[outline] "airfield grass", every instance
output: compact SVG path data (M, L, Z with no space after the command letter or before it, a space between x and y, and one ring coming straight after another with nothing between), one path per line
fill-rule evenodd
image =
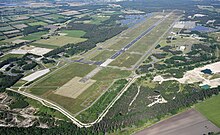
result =
M9 58L20 58L24 55L20 54L7 54L5 55L1 57L0 56L0 61L3 61L8 59Z
M42 39L37 41L36 43L40 44L44 44L58 46L60 47L70 43L74 43L73 44L81 42L88 40L84 38L80 38L65 36L52 36L54 37L50 37L49 39Z
M91 59L93 61L104 61L111 57L116 51L111 51L105 50L103 51L96 56Z
M121 70L117 69L105 68L98 73L92 78L90 79L96 80L96 82L82 93L76 98L75 99L66 97L59 95L55 94L51 91L47 93L43 96L46 96L44 97L60 105L71 113L74 114L75 114L89 106L104 92L108 89L108 88L114 81L114 79L118 79L127 77L132 73L129 71Z
M220 106L220 95L216 95L218 96L214 96L209 99L208 99L203 102L199 103L195 106L196 110L197 110L201 113L217 126L220 127L220 108L219 110Z
M41 36L46 34L49 32L35 32L37 33L30 34L21 38L21 39L26 40L37 40L41 39Z
M131 68L133 64L134 66L136 62L140 59L142 55L137 54L123 53L122 55L117 58L111 63L110 62L110 66L115 66L122 67Z
M143 53L147 51L150 47L156 43L162 34L166 32L169 27L173 22L176 18L176 16L174 15L172 15L169 17L157 26L147 35L142 38L133 45L128 51L131 51Z
M113 46L108 47L111 49L117 50L120 49L129 43L142 33L145 31L155 23L159 20L159 19L151 17L152 18L148 18L144 23L140 25L139 26L139 23L137 27L128 29L124 35L122 36L121 40L120 40L112 45Z
M47 76L43 79L42 79L35 85L29 90L32 94L41 95L41 97L44 93L46 95L47 92L53 91L62 86L66 83L73 78L77 76L79 77L83 77L84 76L94 69L96 67L93 65L88 65L76 63L74 63L67 65L67 66L60 69L54 72L53 72Z
M81 30L62 30L61 33L66 33L67 35L67 36L71 37L75 37L79 38L86 34L86 32Z
M118 94L122 89L128 82L127 80L123 79L122 80L118 80L111 85L111 86L92 106L78 115L77 114L77 119L78 119L83 122L92 122L96 120L101 113L109 104Z

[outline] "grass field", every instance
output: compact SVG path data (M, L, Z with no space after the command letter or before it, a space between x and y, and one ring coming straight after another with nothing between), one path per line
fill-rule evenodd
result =
M16 57L16 58L20 58L24 55L18 54L7 54L2 57L0 57L0 61L7 60L5 59Z
M49 32L35 32L37 33L30 34L27 36L21 38L21 39L26 40L37 40L41 39L41 36L46 34Z
M115 82L114 83L93 105L88 109L85 111L84 111L77 116L77 117L80 121L87 122L92 122L96 119L97 119L99 115L108 105L117 95L128 82L127 80L123 79L121 80L119 80Z
M211 98L206 100L203 102L199 103L195 106L196 110L197 110L201 113L217 126L220 127L220 108L219 110L220 106L220 95L216 95L218 96L211 97Z
M105 50L103 51L96 56L91 59L93 61L105 61L106 60L113 55L116 51L111 51Z
M39 21L39 22L28 23L28 25L33 26L42 25L43 26L47 25L47 23Z
M88 65L82 64L74 63L58 70L54 73L50 74L45 78L38 83L29 90L32 93L38 95L42 95L50 91L53 91L62 86L70 80L76 76L81 77L85 76L87 74L95 68L95 66Z
M124 34L121 38L121 40L120 40L109 47L111 49L118 50L120 49L129 43L133 40L143 32L146 30L160 19L156 18L148 18L144 23L132 29L127 30L126 34Z
M86 34L86 32L81 30L62 30L61 33L66 33L67 35L67 36L71 37L75 37L79 38Z
M44 44L57 46L61 47L59 46L63 46L69 43L77 43L82 42L88 40L84 38L80 38L65 36L52 36L54 37L50 37L49 39L42 39L36 42L36 43L40 44Z
M31 88L28 90L33 94L39 95L56 103L60 105L64 108L71 112L73 114L75 114L83 109L84 109L93 103L102 93L106 91L106 90L114 80L114 79L118 79L128 77L131 73L130 71L126 71L117 69L106 68L102 70L92 78L92 80L96 80L96 82L88 88L81 93L77 98L70 98L55 94L55 90L59 88L75 77L83 77L95 68L95 66L91 66L82 64L74 63L55 72L42 79Z
M131 66L135 64L141 57L143 55L136 54L124 53L116 59L111 63L110 62L110 66L115 66L122 67L131 68Z
M149 34L145 36L133 45L128 51L140 52L143 53L147 51L153 44L154 46L154 43L158 41L159 37L163 35L162 34L166 32L169 27L173 22L176 18L176 16L175 15L171 15L170 17L165 20L153 29Z

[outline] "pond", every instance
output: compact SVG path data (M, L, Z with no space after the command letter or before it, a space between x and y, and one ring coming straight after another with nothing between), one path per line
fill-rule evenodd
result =
M189 30L193 31L206 32L212 32L217 30L209 27L206 27L198 25L193 28Z
M145 20L151 16L153 14L146 14L142 15L138 14L139 15L125 15L124 19L125 18L126 19L120 20L120 22L122 26L126 26L130 28L131 27L132 27L137 24Z
M210 89L210 86L206 84L206 85L201 86L202 89L206 90Z
M205 73L203 74L207 74L211 75L212 73L213 72L209 69L204 69L206 70L201 70L201 72Z

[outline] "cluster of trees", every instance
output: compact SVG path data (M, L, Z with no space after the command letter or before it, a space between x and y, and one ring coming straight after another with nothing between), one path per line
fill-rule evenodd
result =
M0 85L0 91L4 91L5 89L6 88L11 86L15 84L18 80L22 78L24 76L21 74L19 74L15 76L6 75L1 72L0 73L0 80L1 78Z

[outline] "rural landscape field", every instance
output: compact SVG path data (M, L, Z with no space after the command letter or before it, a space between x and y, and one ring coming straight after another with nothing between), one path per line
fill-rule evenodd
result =
M123 0L32 0L28 1L22 0L14 0L8 1L0 0L0 131L1 135L28 134L39 135L43 134L86 135L128 135L132 134L139 135L220 135L220 67L220 8L218 0L204 0L200 1L188 0L135 0L131 1Z

